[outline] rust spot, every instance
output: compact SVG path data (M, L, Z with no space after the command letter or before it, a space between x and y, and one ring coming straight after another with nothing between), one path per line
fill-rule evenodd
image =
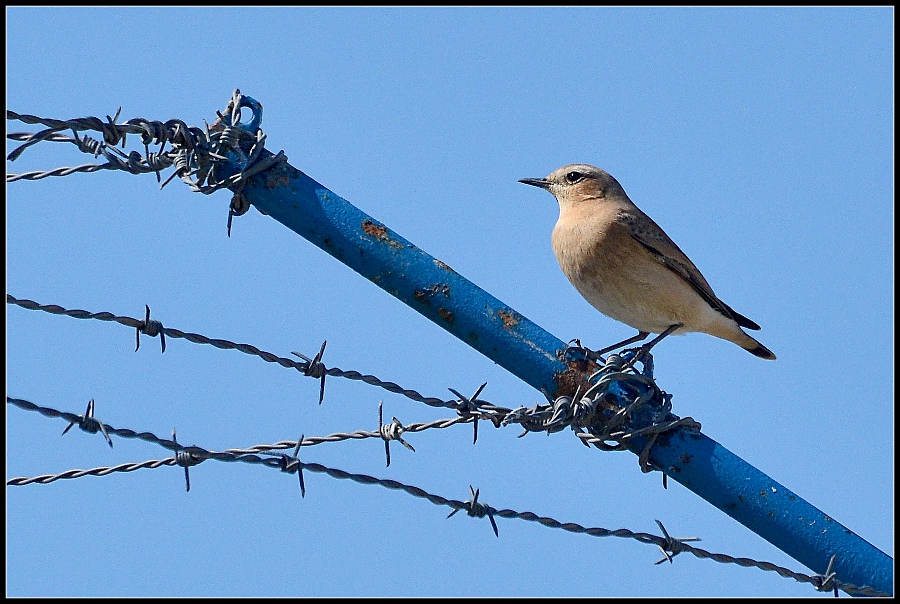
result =
M453 313L441 307L438 307L438 312L445 321L449 323L453 321Z
M767 492L765 490L761 490L760 492L759 490L759 495L763 497L765 497L767 496Z
M436 266L443 269L448 271L452 271L453 270L450 266L443 262L435 258L434 262Z
M280 186L286 187L290 185L290 179L289 175L280 171L272 170L267 175L264 186L268 189L274 189Z
M592 372L585 371L579 368L575 362L571 362L568 369L555 375L554 380L557 385L555 396L574 396L577 391L585 392L590 386L588 379Z
M554 396L574 396L580 385L582 393L591 386L588 379L598 368L596 363L585 358L577 359L566 359L566 350L560 350L557 354L558 359L565 363L568 368L564 371L556 374L553 379L558 386ZM506 313L500 310L501 316Z
M402 244L390 238L388 235L386 227L375 223L367 219L362 222L362 229L366 234L375 238L394 247L403 248Z
M414 298L418 301L427 304L432 296L441 293L445 298L450 298L450 288L448 284L442 283L437 283L426 288L414 291Z
M362 227L365 233L378 239L387 239L387 231L386 227L376 224L369 220L364 220L362 223Z
M504 329L509 329L516 326L520 320L515 316L515 313L501 310L496 313L499 315L503 323Z
M683 464L691 463L693 456L685 453L680 456L679 461Z
M450 288L448 284L444 283L437 283L427 288L432 294L437 294L439 293L448 298L450 297Z

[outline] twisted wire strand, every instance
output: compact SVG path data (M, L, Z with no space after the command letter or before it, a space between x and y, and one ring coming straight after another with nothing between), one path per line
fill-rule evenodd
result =
M160 331L170 338L182 338L197 344L208 344L220 349L233 350L261 358L265 361L273 363L305 373L310 366L309 361L297 361L262 350L250 344L235 343L227 340L210 338L200 334L186 332L170 327L161 327ZM336 367L325 369L326 375L360 381L406 397L412 400L432 406L455 409L461 405L458 401L427 397L414 390L404 388L393 382L382 380L375 376L361 373L354 370L343 370ZM144 329L147 320L124 316L118 316L108 312L94 313L79 309L67 309L57 305L43 305L32 300L18 299L7 293L7 304L12 304L30 310L34 310L81 319L93 319L116 323L137 329ZM501 407L488 406L483 410L487 413L496 412L502 413L509 410Z
M87 164L71 167L62 167L44 171L34 171L7 175L7 182L9 183L21 180L38 180L53 176L67 176L74 173L90 173L105 170L114 170L120 168L112 163L106 163L104 164Z
M313 359L297 353L303 360L297 361L262 350L250 344L242 344L179 330L150 319L148 307L144 320L105 312L94 313L79 309L67 309L57 305L44 305L31 300L18 299L7 293L7 303L30 310L34 310L81 319L94 319L121 324L135 329L138 336L143 333L153 336L160 334L165 351L165 337L182 338L197 344L207 344L224 350L236 350L297 371L315 379L331 376L360 381L430 406L453 409L462 417L474 420L488 419L497 427L511 423L519 423L524 430L523 434L541 431L556 432L568 427L592 426L595 431L599 420L600 432L591 434L575 429L575 434L586 444L605 450L625 450L629 438L649 434L651 439L639 457L640 468L646 472L656 468L648 461L650 450L655 442L654 435L683 426L699 429L699 425L690 418L680 419L674 416L662 417L651 425L637 430L629 430L625 423L634 408L660 398L665 402L660 412L667 413L671 406L670 397L658 389L652 379L633 370L629 373L617 372L618 363L623 359L613 354L608 365L614 371L600 376L580 400L581 405L574 405L569 397L560 397L552 404L514 410L489 403L478 398L484 384L471 399L451 390L458 398L450 401L427 396L389 381L353 370L343 370L337 367L325 368L320 359L324 349ZM610 385L631 378L652 387L657 396L643 395L627 408L620 409L611 420L600 421L596 412L597 404ZM617 440L617 445L606 444L609 439ZM586 403L593 392L598 392L590 402Z
M83 152L105 157L109 162L6 175L9 182L116 169L138 174L159 171L175 164L176 174L195 191L208 194L226 187L239 189L247 178L285 159L283 152L258 162L266 136L258 131L248 154L237 143L254 135L228 126L213 133L189 127L181 121L153 122L138 118L117 125L118 113L105 122L95 117L58 120L7 111L7 119L46 126L42 132L8 134L8 138L23 143L6 157L12 162L28 148L42 141L75 143ZM470 514L517 518L568 531L592 535L624 537L656 545L665 552L689 551L698 557L760 568L821 587L824 577L804 575L766 562L711 553L674 539L620 529L587 528L526 512L495 509L475 501L465 502L440 497L410 485L298 461L297 469L324 473L332 477L401 490L439 505L469 510ZM173 440L162 439L151 433L115 428L102 424L109 434L148 441L199 461L210 459L256 463L285 470L283 457L259 457L258 453L350 439L384 438L384 424L379 430L342 433L265 445L215 452L196 447L182 447ZM327 375L361 381L434 407L452 408L461 413L459 417L401 427L405 433L491 418L498 427L513 411L481 401L447 400L424 396L417 392L360 372L331 368L323 371ZM243 352L311 376L315 374L312 361L301 363L253 347L158 325L161 335ZM17 486L92 475L100 476L168 465L184 465L176 457L87 470L70 470L61 474L12 479L6 484ZM690 417L658 424L636 431L605 431L600 435L576 432L583 442L607 449L621 447L629 438L646 434L655 435L678 426L700 427ZM556 431L575 424L568 410L551 405L521 414L516 421L527 431ZM7 303L55 314L117 322L147 333L150 321L118 316L105 312L93 313L17 299L7 294ZM226 159L216 151L233 149L245 162L245 169L226 179L214 180L214 162ZM8 397L8 403L52 417L59 417L78 424L84 416L63 412ZM135 151L127 155L114 147L120 143L124 148L127 134L140 135L147 153L143 156ZM863 595L888 595L872 589L832 581L846 592ZM168 152L149 153L148 144L169 142L176 148ZM79 131L100 131L103 141L77 137ZM240 92L235 91L226 113L236 111ZM621 443L616 447L605 444L611 437ZM63 130L72 130L74 138L60 134ZM648 448L640 461L644 470Z
M87 470L74 469L56 474L50 474L31 477L22 477L12 478L7 481L7 486L23 486L31 484L48 484L61 479L72 479L87 476L104 476L118 472L131 472L140 469L151 469L163 466L173 466L177 464L175 457L159 460L152 460L136 463L125 463L111 467L100 467Z
M7 110L7 120L43 125L47 129L33 133L10 133L7 138L22 143L7 156L7 161L15 161L26 149L40 142L67 142L75 144L82 152L107 159L107 164L94 164L7 175L7 183L22 180L37 180L53 176L65 176L78 172L90 173L100 170L116 169L134 174L155 173L174 165L176 171L160 186L166 186L176 175L195 192L210 194L226 187L239 192L249 178L288 158L282 152L263 158L266 136L261 130L254 133L235 126L240 120L240 107L244 97L235 89L224 114L218 112L219 119L212 128L190 127L180 120L175 119L164 122L135 118L121 124L117 123L121 107L114 117L107 116L106 122L96 117L89 117L61 120L40 117ZM234 152L241 164L240 171L226 178L218 178L215 165L229 161L228 152ZM137 151L126 153L115 148L121 143L124 150L128 134L139 135L144 146L144 155ZM95 131L102 134L102 141L77 136L82 131ZM159 150L151 153L149 144L160 144ZM173 147L168 151L162 151L167 143ZM71 130L72 137L60 133Z
M353 432L339 432L324 436L304 436L301 445L303 447L333 442L341 442L347 440L361 440L371 438L383 438L380 430L358 430ZM430 422L422 422L403 425L403 433L419 432L429 429L442 429L451 427L458 424L472 422L475 418L459 417L441 419ZM259 453L265 453L273 451L296 449L297 441L284 440L276 443L256 445L240 449L227 449L223 452L237 455Z
M127 428L117 428L104 423L98 422L108 434L130 439L139 439L173 451L188 449L172 440L159 437L149 432L136 432ZM60 418L71 424L79 425L84 415L60 411L53 408L41 406L27 400L7 396L7 403L27 411L33 411L50 418ZM380 430L360 430L352 432L339 432L324 436L304 436L301 446L312 446L324 443L371 438L382 438ZM462 423L468 423L475 420L470 417L456 417L403 425L404 432L420 432L432 428L443 429ZM254 445L246 448L228 449L221 453L232 455L253 454L292 449L297 446L297 441L286 440L271 444Z
M631 539L659 547L670 561L672 556L682 552L688 552L700 558L773 572L783 577L814 585L817 589L823 586L823 575L807 575L767 562L712 552L690 545L685 541L697 538L670 538L663 527L665 537L626 529L608 529L600 527L586 527L576 522L564 522L528 511L518 511L506 508L499 509L477 501L477 492L470 502L450 499L395 480L378 478L369 475L352 473L313 462L303 462L285 455L264 457L238 449L216 452L196 446L182 447L174 442L149 433L116 428L103 424L109 434L142 439L173 450L179 450L190 456L194 465L206 459L262 465L290 473L306 471L325 474L333 478L398 490L438 505L450 507L453 511L466 510L471 515L507 518L535 522L543 526L596 537L615 537ZM102 476L117 472L126 472L163 466L184 465L174 458L156 460L83 470L76 469L53 475L13 478L7 481L7 486L22 486L35 483L46 484L62 479L80 478L87 475ZM59 417L68 421L77 421L81 416L36 405L28 401L7 397L7 402L25 410L35 411L49 417ZM883 596L889 595L867 586L861 587L840 582L831 577L833 585L848 593L856 595ZM284 442L271 445L258 445L250 449L274 450L288 443ZM455 423L464 422L465 418L453 418ZM418 429L426 429L424 423ZM301 444L306 444L305 437Z

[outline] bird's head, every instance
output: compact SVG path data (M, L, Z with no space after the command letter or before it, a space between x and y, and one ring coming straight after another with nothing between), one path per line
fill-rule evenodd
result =
M528 178L520 179L519 182L545 189L554 195L562 206L568 206L591 200L603 201L603 200L627 198L623 189L616 179L602 169L586 164L571 164L558 169L542 179Z

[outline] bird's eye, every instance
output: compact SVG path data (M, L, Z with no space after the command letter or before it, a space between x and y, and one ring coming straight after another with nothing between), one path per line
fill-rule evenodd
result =
M570 171L565 176L566 181L570 184L574 184L584 179L585 175L580 172L576 171Z

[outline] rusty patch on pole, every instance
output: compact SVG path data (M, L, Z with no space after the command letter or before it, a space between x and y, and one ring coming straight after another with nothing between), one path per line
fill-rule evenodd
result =
M508 330L518 325L519 321L517 314L513 311L499 310L497 313L500 317L503 323L503 327Z
M375 238L394 247L403 248L403 245L399 242L391 238L388 234L387 228L370 220L367 219L362 221L362 229L366 234Z

